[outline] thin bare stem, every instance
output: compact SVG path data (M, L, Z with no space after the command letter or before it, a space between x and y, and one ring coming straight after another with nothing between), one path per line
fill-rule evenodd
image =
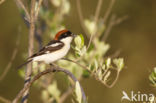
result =
M3 2L4 3L5 0L0 0L0 6Z
M26 15L26 20L30 22L30 15L28 11L25 6L21 0L15 0L16 3L18 7L23 9Z
M114 14L113 14L110 20L106 30L103 37L102 38L103 41L106 41L113 27L121 23L127 19L128 17L129 16L124 16L120 18L117 19L116 15Z
M106 86L106 87L111 88L114 86L117 81L118 80L120 71L116 70L118 69L112 68L112 69L117 71L117 75L115 79L112 83L113 84L109 85L105 82L101 81L96 74L89 70L89 68L85 67L87 66L82 65L79 63L75 61L65 58L61 59L64 60L66 60L74 63L80 66L84 69L88 71L90 74L91 72L92 77L93 75L97 81L99 81Z
M78 81L74 75L72 73L65 69L61 68L57 66L58 67L53 67L49 69L44 70L44 71L37 74L24 88L18 93L16 97L12 102L13 103L17 103L20 98L27 89L29 89L32 84L41 77L49 73L54 72L63 72L71 78L75 83L78 82ZM81 90L83 99L84 100L86 101L86 97L84 92L81 86Z
M112 29L114 25L114 20L115 22L116 16L114 14L111 18L106 30L102 39L104 41L106 41L108 36L110 33L110 32Z
M92 41L93 41L93 39L97 33L97 22L99 21L99 17L102 5L103 1L104 0L99 0L96 8L94 19L95 25L96 25L94 33L91 35L87 48L87 50L88 50L90 46Z
M28 47L29 45L28 50L28 56L30 57L33 53L34 43L34 39L35 27L35 23L34 18L35 20L34 16L35 18L35 6L36 0L31 0L31 7L30 20L30 24L29 35L28 36L29 40ZM32 63L30 63L29 65L28 63L25 73L25 82L24 87L30 82L32 71ZM22 102L23 103L27 103L29 91L29 87L24 93L23 95Z
M96 24L99 18L100 13L103 1L104 0L99 0L96 8L94 19L94 20Z
M63 103L66 99L72 92L72 87L68 88L68 89L61 97L59 101L59 103Z
M72 90L74 87L74 85L71 86L73 87L69 87L66 92L64 92L60 98L60 99L59 103L64 103L64 102L67 98L72 92ZM79 77L78 79L79 83L82 79L82 77Z
M72 59L62 58L62 60L66 60L70 62L72 62L80 66L84 69L91 73L92 72L88 69L90 68L85 67L87 66L82 65L76 61L70 60Z
M0 96L0 101L2 101L4 103L11 103L11 101L5 98Z
M115 79L111 84L111 85L106 84L108 83L104 83L105 86L109 88L112 88L116 83L119 77L120 73L121 72L117 70L116 78Z
M105 14L103 19L105 24L111 12L116 0L111 0L111 1L107 10Z
M77 9L79 18L80 19L80 23L87 37L88 38L89 38L89 34L90 35L84 23L84 20L81 8L81 5L80 0L76 0Z
M39 0L37 8L35 11L36 12L35 15L35 22L37 20L40 8L43 0Z
M18 51L18 47L20 43L20 41L21 29L19 27L19 31L18 36L16 42L16 44L14 45L16 45L13 51L11 58L9 62L4 70L4 71L0 77L0 81L2 81L3 80L10 69L14 60L16 56Z

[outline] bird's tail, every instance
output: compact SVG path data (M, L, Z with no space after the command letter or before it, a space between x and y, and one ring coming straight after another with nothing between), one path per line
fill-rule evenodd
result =
M17 67L17 69L19 69L23 67L25 65L32 61L32 60L33 59L29 60L22 64Z

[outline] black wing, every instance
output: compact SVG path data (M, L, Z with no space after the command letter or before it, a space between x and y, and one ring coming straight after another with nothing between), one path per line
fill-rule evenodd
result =
M40 51L34 54L30 57L29 56L29 60L31 58L45 54L53 52L60 49L64 46L64 43L61 42L57 40L53 40L51 41L44 47L40 50L38 50Z

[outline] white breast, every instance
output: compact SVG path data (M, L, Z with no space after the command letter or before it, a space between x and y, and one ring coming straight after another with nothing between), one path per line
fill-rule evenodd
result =
M39 56L33 58L33 61L43 61L48 64L49 64L55 61L64 57L68 52L70 48L70 45L65 45L62 49L58 50L55 52L50 53Z

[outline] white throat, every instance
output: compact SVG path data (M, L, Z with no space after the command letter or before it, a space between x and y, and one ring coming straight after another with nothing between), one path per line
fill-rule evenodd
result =
M59 40L62 42L66 45L70 45L72 41L73 37L66 37L66 38Z

